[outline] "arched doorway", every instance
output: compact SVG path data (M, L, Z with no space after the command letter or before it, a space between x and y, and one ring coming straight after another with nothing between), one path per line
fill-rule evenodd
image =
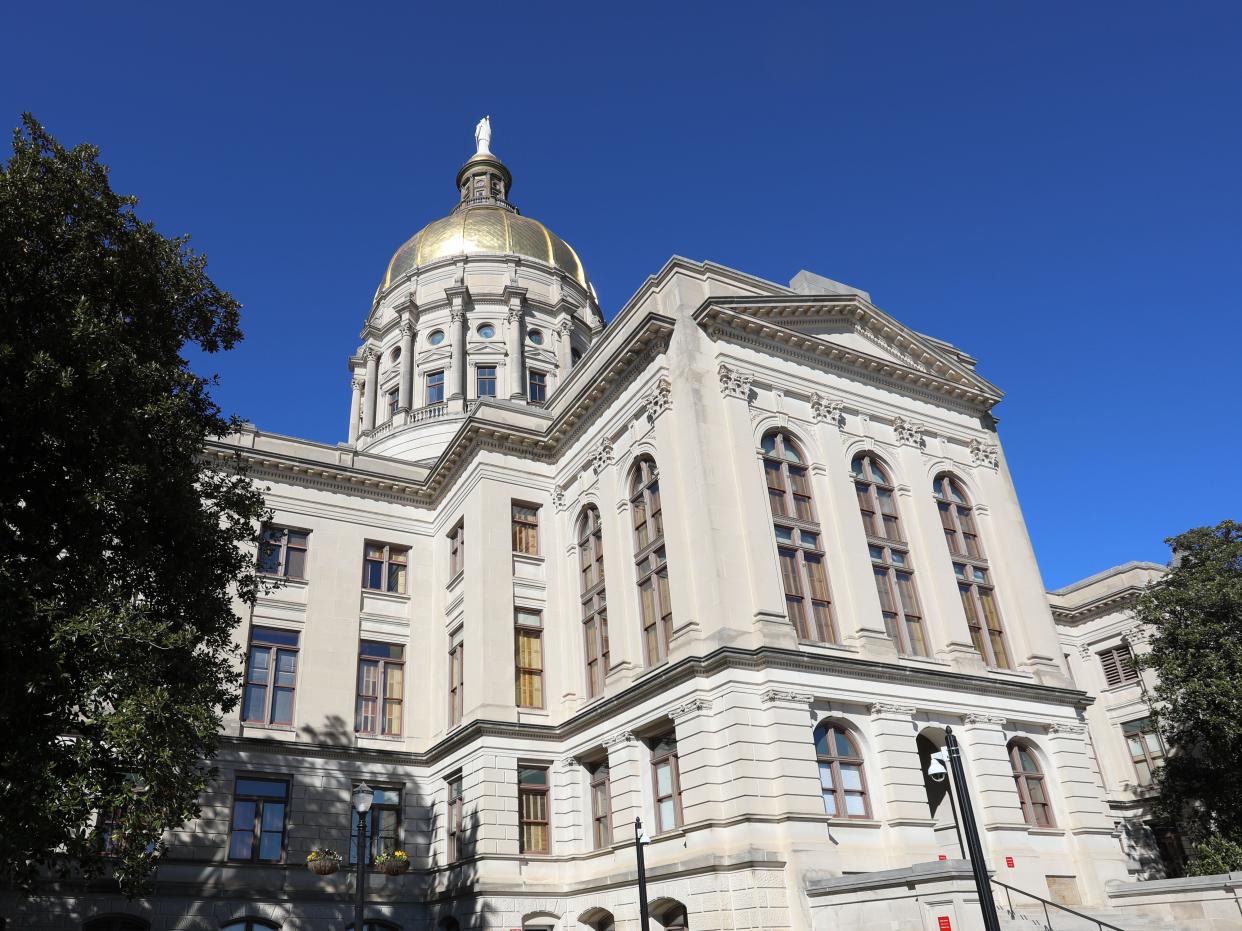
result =
M615 919L611 912L601 907L593 907L583 912L578 918L579 924L584 928L588 928L594 931L615 931Z
M957 821L950 779L946 772L943 778L935 779L928 772L934 754L945 748L945 735L942 727L926 727L920 731L916 738L916 744L928 807L928 816L934 820L933 833L937 853L952 859L964 859L957 828Z

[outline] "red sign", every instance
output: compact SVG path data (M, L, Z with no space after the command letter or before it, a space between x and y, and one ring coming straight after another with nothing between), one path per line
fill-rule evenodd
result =
M1009 868L1014 868L1015 866L1014 858L1012 856L1008 856L1005 858L1006 866Z
M952 931L950 920L949 916L938 916L937 920L938 926L938 931Z
M941 861L945 861L949 858L944 854L940 854L937 858Z

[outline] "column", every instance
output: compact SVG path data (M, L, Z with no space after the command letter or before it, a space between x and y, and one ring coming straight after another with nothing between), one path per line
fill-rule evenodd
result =
M464 383L466 375L465 354L465 308L454 307L450 312L451 368L446 374L446 400L461 399L464 395Z
M365 391L363 399L362 428L363 433L371 431L375 427L378 389L377 385L379 352L375 347L368 347L365 352L366 363L365 386Z
M505 287L503 294L508 307L506 322L507 375L509 384L509 399L514 400L521 400L526 398L526 387L524 382L525 370L522 355L524 340L524 322L523 305L527 289L510 286Z
M354 372L351 376L351 402L348 429L348 441L351 445L356 442L358 436L360 423L362 392L365 381Z
M415 325L410 318L402 323L400 328L401 338L401 358L402 362L400 376L398 406L400 410L409 411L412 405L413 378L415 363L413 349L415 330Z
M916 740L918 728L914 720L915 708L891 703L881 702L871 705L872 736L878 768L878 782L886 802L886 810L889 822L926 825L930 818L927 796Z
M632 841L633 823L635 818L644 816L642 793L642 749L635 735L628 731L622 731L602 741L609 760L612 812L613 843ZM650 834L654 825L646 825Z
M556 332L557 343L556 350L558 387L569 375L572 367L571 342L573 327L572 318L563 315L558 322Z
M866 539L845 445L841 431L846 416L843 401L814 393L811 399L812 414L817 424L817 435L828 463L827 498L819 509L825 533L832 534L838 552L836 560L829 552L829 580L836 602L838 627L843 642L857 648L867 658L888 659L896 656L896 646L884 627L881 607L874 583Z

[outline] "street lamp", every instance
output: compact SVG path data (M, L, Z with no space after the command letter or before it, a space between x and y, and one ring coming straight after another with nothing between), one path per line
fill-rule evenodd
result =
M651 843L649 836L642 830L641 819L636 817L634 823L638 882L641 931L649 931L649 920L644 853L643 847Z
M991 883L984 861L981 843L968 791L966 785L959 744L950 727L945 727L945 749L931 756L926 774L934 781L942 781L952 773L951 784L958 803L954 813L960 845L963 828L983 920L985 931L1000 931L999 917L992 894Z
M374 799L374 791L363 781L354 790L351 798L353 810L358 814L358 833L356 861L357 865L354 931L364 931L366 886L368 861L368 842L367 835L368 815Z

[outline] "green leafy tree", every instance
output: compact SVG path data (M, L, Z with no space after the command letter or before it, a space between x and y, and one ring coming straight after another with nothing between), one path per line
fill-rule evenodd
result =
M233 429L209 396L210 382L193 374L181 352L189 343L208 353L229 349L241 338L238 303L206 277L204 258L190 251L185 238L165 238L134 214L136 199L113 192L95 146L64 149L28 114L13 137L13 155L0 169L0 658L0 873L28 892L43 872L97 874L110 862L124 892L140 892L161 852L160 834L196 816L224 711L234 707L237 689L234 596L252 603L257 589L251 543L263 509L261 494L238 468L205 469L203 443Z
M1174 567L1141 597L1136 614L1150 632L1150 653L1138 659L1143 667L1156 671L1159 680L1151 695L1153 711L1170 752L1159 774L1158 812L1170 822L1182 824L1197 841L1216 835L1242 842L1242 575L1242 524L1227 520L1214 527L1195 528L1167 541L1177 556Z

